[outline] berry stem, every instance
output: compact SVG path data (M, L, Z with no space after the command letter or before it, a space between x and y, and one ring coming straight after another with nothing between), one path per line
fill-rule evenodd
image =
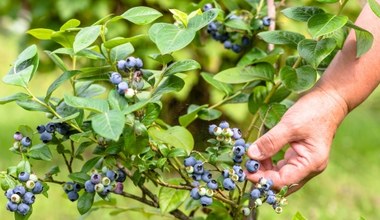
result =
M264 5L264 0L260 0L260 1L256 9L256 14L255 18L258 19L260 16L261 11Z

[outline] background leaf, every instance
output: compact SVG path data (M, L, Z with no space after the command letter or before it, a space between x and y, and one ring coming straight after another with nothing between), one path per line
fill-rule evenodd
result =
M123 113L121 111L115 110L110 110L110 111L98 114L93 117L92 118L92 127L96 133L106 138L108 138L117 141L123 130L125 122L125 118Z
M189 194L190 193L186 190L181 190L173 189L165 187L161 187L158 196L160 207L161 213L168 213L173 210L177 208L188 198Z
M108 111L109 109L107 101L100 99L95 99L85 98L68 95L66 94L64 97L65 103L70 106L77 108L84 109L88 110L102 113Z
M235 67L228 69L224 70L220 72L214 76L214 79L225 83L232 83L232 84L249 82L258 80L273 81L275 71L274 67L270 64L266 63L257 63L257 64L250 66L244 66Z
M318 7L310 6L299 6L295 7L290 7L283 10L281 12L287 17L294 20L303 22L307 22L309 18L316 14L324 13L324 10Z
M95 40L98 38L99 34L100 36L101 26L99 25L94 25L96 26L91 26L82 28L75 37L74 44L73 42L73 47L74 53L76 53L86 48L96 41Z
M274 30L276 31L267 31L261 32L257 35L261 38L266 42L271 44L286 45L290 46L295 48L299 42L305 38L303 35L295 32L279 30Z
M312 36L315 38L331 33L341 28L347 23L349 17L336 15L325 13L319 13L321 14L316 14L309 19L308 22L308 29Z
M77 208L80 214L82 215L88 212L91 208L94 201L94 199L95 193L91 193L85 192L79 198L77 204Z
M310 66L302 66L296 69L294 69L288 66L284 66L280 71L280 77L282 81L286 87L287 88L295 92L301 92L306 90L310 88L314 85L315 82L317 77L317 73L315 69Z
M154 138L156 140L162 141L162 142L174 147L184 149L189 155L192 150L194 146L194 140L191 133L185 128L180 126L173 126L175 127L171 127L166 130L161 129L154 127L148 130L150 136Z
M312 67L317 68L320 63L329 55L333 52L336 47L336 42L334 39L330 38L326 38L321 40L317 41L309 39L302 40L298 45L297 49L301 57L307 61L307 63L311 65Z
M131 8L121 15L123 18L129 21L138 25L143 25L148 24L152 22L158 18L162 16L162 14L158 11L155 9L149 7L143 6L137 6L139 7L135 7Z

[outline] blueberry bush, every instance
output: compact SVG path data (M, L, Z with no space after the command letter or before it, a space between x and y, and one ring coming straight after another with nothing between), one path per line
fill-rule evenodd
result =
M302 5L287 7L284 1L278 2L258 0L246 0L238 4L233 1L202 1L191 5L192 11L169 10L173 17L164 18L162 13L154 8L145 6L132 7L120 15L109 15L88 26L82 26L78 19L70 19L57 30L42 28L31 29L27 33L42 41L48 41L56 45L56 49L49 51L32 44L21 52L3 79L5 84L19 87L21 91L0 99L1 104L15 102L24 110L46 114L46 121L35 128L21 124L13 136L14 144L9 150L20 156L20 162L0 173L1 187L7 200L6 210L14 213L16 219L28 219L33 211L32 205L37 202L39 194L48 196L49 184L60 184L68 200L77 203L78 212L82 215L96 209L99 199L109 203L115 195L138 201L179 219L241 219L256 215L259 207L266 202L279 214L287 203L286 197L289 186L274 190L272 180L263 177L256 184L247 180L246 175L258 171L261 162L247 158L246 153L250 143L278 122L291 103L289 96L310 89L342 46L349 30L354 30L357 38L357 56L364 54L371 46L373 39L372 34L356 25L341 13L347 1L329 0L319 0L319 6ZM190 103L185 114L169 116L178 120L173 124L166 123L162 110L169 105L167 95L181 91L186 85L186 77L189 72L194 72L207 83L206 90L217 90L224 96L215 103ZM213 41L238 58L233 66L222 66L218 72L208 72L203 69L201 56L180 60L175 55L190 46L195 52ZM56 79L52 82L43 96L36 96L29 84L38 73L41 54L48 57L59 70ZM223 119L222 105L243 103L251 114L249 126L241 129ZM125 22L137 26L148 26L139 33L126 36L112 36L112 24ZM280 29L276 24L276 17L279 13L291 20L306 24L301 33ZM53 164L53 158L61 158L64 164L57 163L47 172L34 169L33 164L39 161ZM189 130L189 125L200 120L207 121L207 129ZM340 10L333 12L322 8L323 4L339 5ZM147 50L144 46L152 47L155 52L138 57L137 52ZM205 137L202 144L206 149L196 148L198 136ZM57 174L66 169L69 175L64 179L57 179ZM130 192L123 187L134 184L139 192ZM374 1L370 1L372 8L379 15L379 5ZM57 89L64 89L64 95L58 95ZM126 211L118 208L114 214ZM282 157L280 152L273 160ZM301 219L299 212L294 218Z

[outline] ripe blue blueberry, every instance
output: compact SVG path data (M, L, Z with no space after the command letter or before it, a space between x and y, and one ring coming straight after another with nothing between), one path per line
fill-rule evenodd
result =
M203 163L201 161L197 161L197 162L194 166L194 173L197 174L203 174L204 170Z
M239 139L237 139L234 144L235 146L239 145L244 146L245 144L245 140L241 138Z
M125 93L125 89L126 91L129 87L127 82L124 81L120 82L117 86L117 90L119 94L124 95Z
M45 127L46 131L50 133L54 133L56 129L56 124L52 122L49 122Z
M117 174L113 171L111 170L107 170L106 175L111 181L113 181L117 178Z
M206 3L203 7L203 11L205 12L211 10L213 7L213 5L209 3L207 5Z
M240 145L238 145L234 147L233 150L234 155L242 157L240 156L243 156L245 153L245 147Z
M217 126L218 125L212 124L210 126L209 124L208 132L209 130L209 134L214 135L214 131Z
M31 175L27 172L23 172L25 171L21 172L20 172L18 176L19 181L24 182L28 181L30 176Z
M224 178L228 178L229 176L229 170L227 169L225 169L222 171L222 175Z
M200 202L202 206L207 206L211 205L213 200L212 201L212 197L204 196L203 195L200 199Z
M260 165L258 161L251 159L250 159L246 161L246 164L245 164L248 171L248 172L253 173L257 172L260 167Z
M193 166L197 163L196 159L192 156L185 158L184 161L184 166Z
M124 60L121 60L117 61L117 68L120 70L124 70L126 66L126 61Z
M231 41L227 40L226 41L225 40L223 44L225 49L231 49L232 45Z
M19 186L21 185L17 186L13 189L13 193L19 195L19 196L23 196L26 192L26 190L24 186Z
M143 66L143 62L140 58L136 58L135 63L136 61L135 65L136 69L141 69Z
M267 193L268 196L274 196L275 194L272 190L268 190Z
M202 174L192 174L192 177L194 181L198 181L202 180Z
M24 216L27 215L28 211L29 213L30 207L30 206L24 203L22 203L18 205L17 210L18 213Z
M236 163L241 163L243 161L243 157L242 156L234 155L233 157L233 161Z
M32 188L32 193L37 194L38 194L42 193L43 189L43 185L40 181L36 181L38 182L35 182L35 185L33 189Z
M237 44L233 44L232 47L232 51L234 51L236 53L240 53L242 50L241 46Z
M195 187L197 188L193 188L190 192L191 199L192 198L195 200L197 200L201 198L201 196L199 194L199 188Z
M45 132L46 128L45 130L45 125L38 125L36 129L39 134L40 132L40 134L44 132Z
M30 192L26 192L23 197L23 202L28 205L29 205L33 204L35 200L35 196L34 194Z
M207 185L209 189L216 190L218 188L218 184L216 180L212 180L208 182Z
M40 139L43 143L47 143L52 140L52 134L45 131L44 132L40 134Z
M240 177L244 174L243 168L242 170L241 166L237 165L234 165L233 167L233 171L234 169L236 176L237 174L239 178Z
M209 171L205 171L202 175L202 180L207 183L211 181L212 179L212 175Z
M241 130L237 128L232 128L233 133L232 137L236 140L241 138L242 136Z
M136 64L136 58L131 56L127 58L126 61L125 67L129 69L135 68Z
M64 135L68 135L70 131L70 126L66 123L56 123L56 130L59 134Z
M235 189L236 186L234 182L231 178L227 178L223 180L223 185L224 189L230 191L234 189Z
M114 193L119 194L123 194L123 191L124 187L122 182L117 182L115 188L114 189Z
M94 173L93 175L92 173L91 180L91 181L93 184L97 184L101 182L102 178L100 174L96 173Z
M222 121L221 123L220 121L219 127L223 129L228 128L229 128L229 123L226 121Z
M74 191L71 191L67 193L68 199L73 202L77 200L78 200L79 196L78 192Z
M111 83L115 85L117 85L121 82L122 82L123 79L120 73L116 72L112 72L110 78Z
M256 200L258 197L259 199L261 195L261 191L258 189L253 189L250 194L251 199Z
M247 36L243 36L241 40L242 46L245 47L249 46L251 42L249 38Z
M3 194L8 198L6 199L11 199L11 196L14 194L13 189L9 189Z
M6 206L7 210L11 211L12 212L18 211L17 210L18 206L19 205L10 201L8 201Z
M191 185L194 187L199 187L200 185L201 184L197 181L193 181Z
M21 140L21 144L25 147L29 147L31 144L31 139L28 137L23 137Z
M13 137L15 141L21 141L23 137L23 135L19 132L18 131L14 133Z
M274 205L276 202L276 197L274 195L270 195L269 197L268 195L266 202L271 205Z
M246 179L246 175L243 171L243 174L240 176L239 177L238 181L240 182L244 182Z
M88 180L86 181L84 187L85 185L85 191L89 193L91 193L95 192L95 185L90 181L92 180Z
M271 18L267 16L263 18L262 21L264 26L270 26L271 20Z
M116 181L117 182L124 182L126 179L126 174L124 170L120 168L120 169L117 170L117 174L118 174Z
M217 23L215 22L211 22L210 24L209 22L208 28L207 26L208 30L213 31L217 31L218 27Z

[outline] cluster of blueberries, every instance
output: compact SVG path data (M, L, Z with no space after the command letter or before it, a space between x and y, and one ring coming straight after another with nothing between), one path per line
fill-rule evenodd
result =
M226 49L229 49L236 53L240 53L243 49L249 47L252 43L250 38L248 35L241 32L233 31L228 31L225 25L221 22L217 21L212 21L207 27L207 31L213 39L222 43ZM261 26L270 26L271 21L270 17L266 16L261 19ZM209 3L203 7L203 11L207 11L213 8L213 5ZM232 15L228 17L229 20L234 19L243 19L236 15Z
M120 72L111 72L110 77L110 82L115 85L117 90L120 95L124 95L127 98L131 98L136 95L136 91L143 89L144 85L143 76L143 72L140 70L143 66L143 62L140 58L136 58L131 56L123 60L117 61L117 67ZM129 80L124 80L122 74L125 74Z
M116 171L111 170L107 168L103 168L101 172L96 172L96 171L92 174L90 179L85 182L84 188L86 192L91 193L98 193L98 195L102 197L106 197L108 194L112 192L118 194L122 194L123 192L123 183L126 179L126 175L125 171L121 168L120 168Z
M14 133L13 137L15 141L15 145L13 146L17 149L18 149L21 143L21 145L22 149L20 150L24 150L23 151L27 149L27 148L31 146L32 142L31 138L26 136L22 136L24 135L20 132L18 131Z
M20 181L21 185L17 185L12 189L8 189L5 193L6 198L7 196L8 201L6 205L7 210L12 212L16 212L24 216L28 214L30 210L32 205L35 201L35 195L43 192L43 184L40 182L35 174L30 174L27 172L20 172L18 176L18 180Z
M65 136L69 134L70 132L70 126L66 123L56 123L50 122L45 125L38 125L36 129L37 131L40 135L40 139L43 143L47 143L52 140L53 136L54 133L57 132L60 134Z

